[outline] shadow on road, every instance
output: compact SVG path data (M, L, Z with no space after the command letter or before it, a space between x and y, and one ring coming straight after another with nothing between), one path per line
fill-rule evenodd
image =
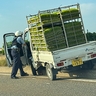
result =
M80 70L77 72L72 72L68 73L65 77L65 73L59 73L61 74L57 76L57 80L61 80L70 79L96 79L96 69L92 69L94 70Z

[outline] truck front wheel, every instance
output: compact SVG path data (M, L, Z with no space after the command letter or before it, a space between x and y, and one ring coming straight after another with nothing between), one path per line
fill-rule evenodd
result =
M56 80L56 74L54 73L54 69L49 67L51 66L48 64L46 66L46 70L47 76L48 76L50 80Z

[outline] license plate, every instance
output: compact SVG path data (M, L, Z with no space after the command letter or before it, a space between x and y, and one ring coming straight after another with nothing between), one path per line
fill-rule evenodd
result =
M79 59L73 59L72 62L73 67L74 66L78 66L83 64L83 62L81 58L77 58Z

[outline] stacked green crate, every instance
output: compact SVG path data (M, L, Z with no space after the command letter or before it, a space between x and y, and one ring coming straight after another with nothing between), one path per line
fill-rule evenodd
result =
M74 22L75 30L75 31L77 42L78 46L80 44L82 44L86 42L85 37L83 31L84 33L83 24L82 26L81 22Z
M79 14L80 14L78 9L75 9L71 8L73 9L68 9L59 11L51 12L51 11L40 13L35 16L31 17L28 21L28 24L33 24L33 25L30 29L31 39L32 43L36 49L37 48L40 51L52 51L62 49L67 47L65 37L64 30L62 28L62 23L60 17L60 11L61 13L61 14L64 24L66 35L67 35L68 45L71 46L79 45L80 44L85 43L85 39L82 28L81 21L71 21L70 23L70 20L76 19L80 18ZM52 25L55 23L58 23L59 21L60 25L56 26ZM51 26L43 27L48 24Z
M39 18L39 13L37 17L37 15L32 17L28 20L28 24L35 23L38 25L44 24L42 25L47 24L49 24L53 22L60 22L60 18L59 17L58 12L48 13L50 12L46 13L46 12L42 14L41 13ZM40 22L40 18L41 20L43 22ZM36 23L37 22L39 23Z
M35 27L30 28L31 41L32 41L33 46L35 49L36 50L43 51L47 49L46 42L45 44L44 37L41 30L39 30L37 26L33 26Z
M52 51L53 50L59 49L66 48L66 44L63 32L62 33L62 29L59 25L59 27L49 28L50 29L47 28L44 32L44 33L46 40L46 44L48 45L48 49Z
M40 13L41 20L43 24L48 24L56 22L60 22L60 17L59 19L58 11L57 13L55 12L53 13L47 13L43 14L45 13L41 14Z
M49 25L47 24L51 25L51 26L47 26L47 28L44 28L44 34L47 47L47 50L53 51L56 50L61 49L66 47L64 35L62 30L61 26L52 26L53 25L52 24L60 22L61 23L60 15L58 13L60 12L56 11L52 12L52 10L48 11L50 12L46 12L46 11L40 14L42 24L45 25Z
M69 9L63 10L61 12L63 20L64 21L66 21L79 18L79 10L74 8L73 8Z
M28 24L37 23L39 21L38 14L36 15L34 15L31 17L30 18L27 22Z
M83 32L82 26L81 22L68 22L70 23L65 23L65 28L67 36L67 38L69 46L72 46L81 44L85 43L85 38Z
M41 20L43 24L48 24L52 22L54 23L55 22L61 22L60 16L60 12L58 10L57 12L49 13L51 12L45 13L47 12L40 14ZM66 21L74 19L79 18L79 10L74 8L70 8L72 9L61 10L61 14L64 21Z

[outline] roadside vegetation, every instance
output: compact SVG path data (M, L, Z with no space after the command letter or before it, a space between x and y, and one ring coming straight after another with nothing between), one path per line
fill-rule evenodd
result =
M7 66L5 55L0 55L0 66Z
M86 34L88 42L89 41L95 41L96 39L96 32L87 32Z
M6 58L4 54L4 50L2 49L0 52L0 66L7 66Z

